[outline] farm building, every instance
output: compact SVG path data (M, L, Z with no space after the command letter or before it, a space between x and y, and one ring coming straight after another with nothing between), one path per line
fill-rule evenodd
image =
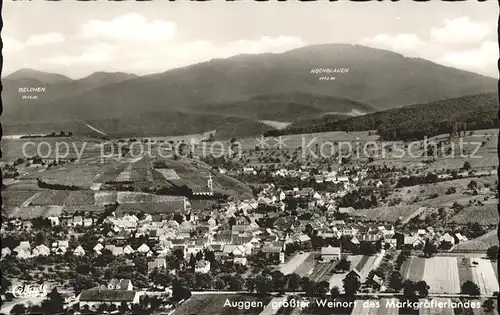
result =
M339 247L335 247L329 246L327 247L322 247L321 250L321 259L324 261L333 261L340 260L341 256L341 248Z
M360 272L356 269L355 268L353 269L347 273L345 277L347 278L354 277L358 278L361 282L362 280L362 276Z
M209 272L210 270L210 262L205 260L200 260L202 261L198 261L195 266L195 272L198 273L203 273L205 274Z
M131 280L129 279L112 279L108 284L107 288L111 290L129 290L129 291L133 290L133 286Z
M166 262L165 258L158 258L151 262L148 262L148 272L150 273L154 270L158 268L159 269L164 268L162 269L166 269Z
M91 288L93 289L83 290L76 300L79 302L81 307L87 305L90 307L97 307L103 303L116 305L117 307L121 305L122 301L128 304L139 304L139 296L138 292L130 290L119 290L111 289Z

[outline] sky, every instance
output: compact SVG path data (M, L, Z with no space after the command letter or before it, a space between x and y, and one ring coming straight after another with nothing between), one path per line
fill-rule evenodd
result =
M338 43L358 44L394 51L409 57L419 57L441 64L498 78L497 62L498 58L497 27L499 9L496 1L449 3L440 1L423 3L410 1L357 3L341 1L332 3L324 1L313 3L287 2L259 3L252 1L218 2L157 1L145 2L9 2L3 4L4 27L2 31L4 64L2 77L22 68L27 68L63 74L73 78L81 78L97 71L134 73L140 75L163 72L167 70L217 58L224 58L243 53L278 53L311 44Z

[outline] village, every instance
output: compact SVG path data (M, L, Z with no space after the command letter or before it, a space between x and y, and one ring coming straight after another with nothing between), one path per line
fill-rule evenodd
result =
M92 156L85 162L65 162L48 169L16 176L4 189L7 211L2 226L2 293L4 302L1 312L7 314L53 310L70 314L132 313L137 314L212 314L249 312L253 314L325 314L333 311L348 314L362 312L362 303L348 305L353 301L389 301L429 299L433 301L475 300L485 312L493 312L498 289L496 259L499 245L488 243L480 247L470 247L479 239L496 235L496 220L472 223L457 220L467 212L490 207L498 202L496 168L475 168L464 158L457 169L428 172L426 163L414 163L402 168L373 165L370 160L312 166L282 163L280 167L262 167L246 162L236 166L196 157L174 160L145 157L111 160L95 173L84 189L53 181L55 175L80 170L82 165L98 168ZM251 193L240 198L224 197L224 182L229 179L250 185ZM25 297L13 288L47 284L51 292L46 296ZM196 309L202 299L213 298L210 312ZM177 181L188 178L189 194L170 193L183 191ZM336 307L309 302L324 298L337 302ZM167 193L160 193L158 181L173 185ZM413 190L417 185L419 197L410 199L403 195ZM187 168L206 164L206 168L190 173ZM26 196L15 202L9 192L16 196ZM381 307L379 311L397 312L397 308L391 310ZM236 307L244 302L255 307ZM252 156L256 149L245 152ZM35 159L28 163L44 163Z

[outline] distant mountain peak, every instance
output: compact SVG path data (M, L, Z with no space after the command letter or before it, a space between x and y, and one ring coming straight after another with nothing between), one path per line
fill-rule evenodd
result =
M83 79L88 78L98 78L114 76L118 77L119 76L124 77L135 78L139 77L138 75L130 73L122 72L111 72L101 71L97 71L83 78Z
M52 84L59 83L67 81L72 81L72 79L66 76L60 74L52 73L45 72L29 68L22 68L12 73L3 79L9 79L13 80L22 79L34 79L47 84Z

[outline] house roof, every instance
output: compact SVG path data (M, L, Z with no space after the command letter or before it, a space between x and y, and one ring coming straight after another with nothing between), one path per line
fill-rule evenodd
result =
M337 256L341 254L341 248L339 247L335 247L330 246L326 247L322 247L321 250L321 255L335 255Z
M94 289L83 290L80 296L80 301L93 302L91 301L100 302L119 302L123 301L126 302L132 302L137 292L130 290L112 290L108 289L92 288Z
M148 262L148 269L151 270L157 268L164 267L166 264L166 260L163 258L157 258L153 261L151 262Z
M381 236L378 234L361 234L357 236L360 241L369 242L375 242L381 239Z
M355 268L351 270L346 276L346 277L351 275L355 275L360 278L362 277L360 272Z
M374 275L372 280L376 283L380 285L382 285L384 281L383 280L382 278L377 275Z
M199 268L203 268L210 265L210 262L205 260L201 260L197 262L195 266L195 267Z
M131 280L129 279L113 279L109 281L110 286L111 284L115 289L117 285L118 286L118 290L127 290L127 289L130 283L131 285Z
M262 252L267 253L280 253L282 250L283 249L279 246L274 245L270 245L262 248Z

